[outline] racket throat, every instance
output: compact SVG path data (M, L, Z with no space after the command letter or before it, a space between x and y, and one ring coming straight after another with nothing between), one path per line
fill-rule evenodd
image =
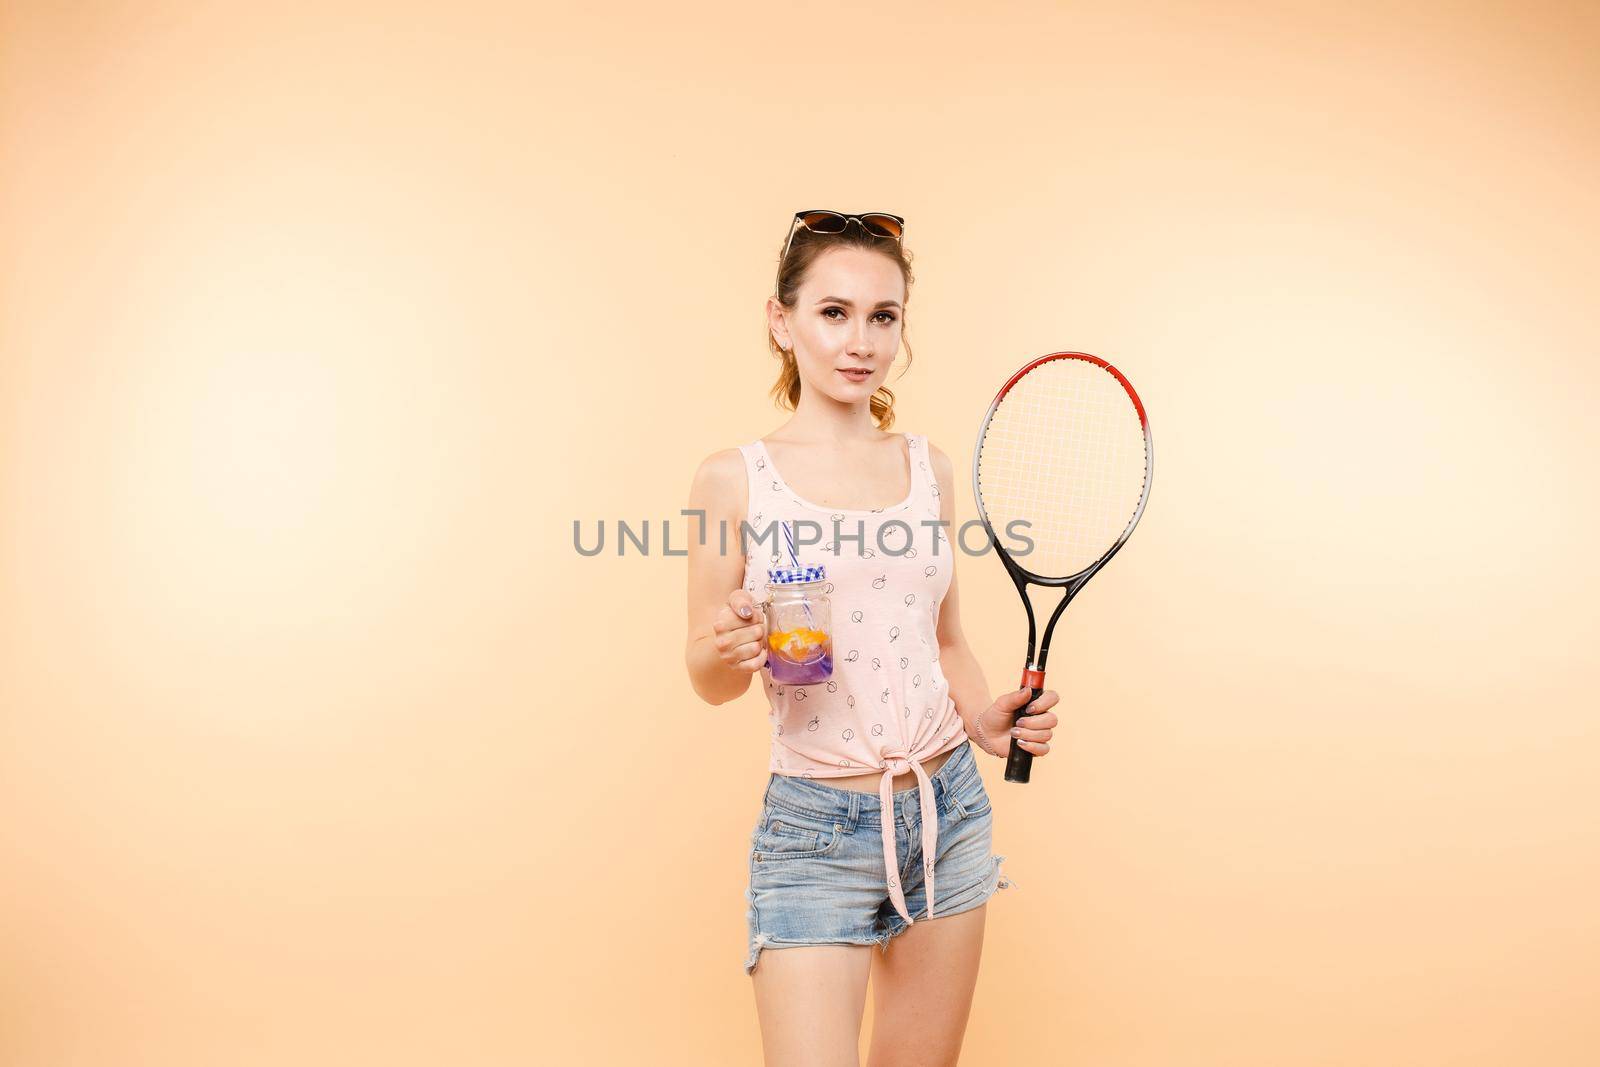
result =
M1068 581L1052 610L1047 603L1036 606L1032 594L1033 582L1002 552L1000 557L1013 581L1024 606L1028 628L1026 669L1044 672L1050 641L1058 621L1067 606L1090 575L1084 575ZM1037 623L1039 619L1047 620L1041 630Z

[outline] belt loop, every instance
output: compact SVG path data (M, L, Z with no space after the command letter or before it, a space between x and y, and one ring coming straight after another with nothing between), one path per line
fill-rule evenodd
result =
M851 791L849 801L848 810L846 816L847 821L846 825L849 830L854 831L859 815L860 807L862 800L862 793L855 791Z

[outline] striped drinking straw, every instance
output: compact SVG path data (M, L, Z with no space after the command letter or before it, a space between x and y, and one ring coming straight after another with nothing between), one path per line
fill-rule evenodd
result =
M781 523L787 552L792 568L798 568L797 555L790 523L786 522ZM815 624L807 603L805 607L806 616L809 629L815 630Z

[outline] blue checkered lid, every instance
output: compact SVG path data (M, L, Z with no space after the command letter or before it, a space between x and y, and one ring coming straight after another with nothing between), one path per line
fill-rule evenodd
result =
M821 565L774 568L768 570L768 584L785 585L826 580L825 566Z

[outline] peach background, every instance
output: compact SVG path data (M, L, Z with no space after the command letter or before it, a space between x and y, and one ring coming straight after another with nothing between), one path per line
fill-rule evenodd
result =
M939 4L574 8L333 2L310 5L9 3L0 21L0 1062L10 1067L225 1064L751 1063L760 1051L743 954L745 854L763 783L767 724L760 694L714 709L695 700L681 667L684 561L659 555L659 522L682 506L698 459L775 427L761 308L788 213L816 205L904 213L917 265L900 420L966 463L986 397L1025 358L1067 346L1109 357L1138 384L1152 415L1158 458L1152 501L1134 541L1067 614L1053 664L1069 722L1024 793L985 764L1013 890L995 901L964 1062L1094 1067L1593 1064L1600 1041L1600 737L1594 713L1597 329L1600 18L1592 4ZM995 690L1017 676L1019 610L996 562L969 558L960 569L970 633ZM652 519L654 556L578 558L573 519Z

